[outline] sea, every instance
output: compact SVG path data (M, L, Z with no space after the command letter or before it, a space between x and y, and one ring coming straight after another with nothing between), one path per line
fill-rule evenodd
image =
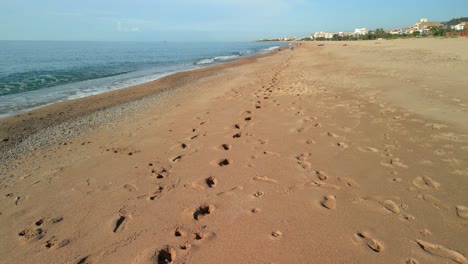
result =
M89 42L67 41L0 41L0 117L6 117L55 103L98 94L110 91L129 87L158 79L177 72L201 68L267 52L285 45L284 43L266 42L206 43L150 42Z

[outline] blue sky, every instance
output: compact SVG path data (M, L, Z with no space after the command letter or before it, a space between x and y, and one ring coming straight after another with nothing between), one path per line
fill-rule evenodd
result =
M381 27L388 29L408 26L413 24L421 18L428 18L432 21L445 21L455 17L468 16L468 0L326 0L147 0L0 0L0 39L17 40L101 40L124 41L247 41L263 38L270 38L282 36L303 36L316 31L351 31L359 27L366 27L370 29Z

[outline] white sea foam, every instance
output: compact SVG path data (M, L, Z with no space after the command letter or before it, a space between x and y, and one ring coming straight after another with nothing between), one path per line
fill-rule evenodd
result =
M211 58L203 59L196 62L195 65L202 65L211 64L219 62L225 62L229 61L234 60L240 57L242 55L229 55L225 56L218 56Z
M271 47L263 49L263 51L270 51L280 48L280 46L274 46L272 47Z

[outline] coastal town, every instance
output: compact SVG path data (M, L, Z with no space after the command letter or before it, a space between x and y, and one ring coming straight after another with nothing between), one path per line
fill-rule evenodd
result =
M370 30L366 28L357 28L352 32L317 32L301 37L282 37L275 39L262 39L258 41L311 41L315 40L319 41L330 40L362 40L382 38L400 38L409 37L432 36L450 37L455 36L468 36L468 17L453 19L447 22L442 22L432 21L426 18L421 18L419 22L407 27L386 30L382 29Z

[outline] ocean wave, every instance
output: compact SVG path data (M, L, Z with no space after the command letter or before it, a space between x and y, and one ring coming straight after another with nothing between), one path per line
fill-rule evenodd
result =
M82 81L113 76L127 73L130 71L122 71L106 70L93 68L91 69L81 69L54 71L35 71L16 73L0 78L0 96L37 90L49 87Z
M218 56L211 58L207 58L199 60L196 63L195 61L195 65L202 65L211 64L219 62L225 62L234 60L242 56L239 54L232 54L234 55Z
M262 50L265 51L270 51L275 50L281 47L279 46L272 46L274 47L269 47Z

